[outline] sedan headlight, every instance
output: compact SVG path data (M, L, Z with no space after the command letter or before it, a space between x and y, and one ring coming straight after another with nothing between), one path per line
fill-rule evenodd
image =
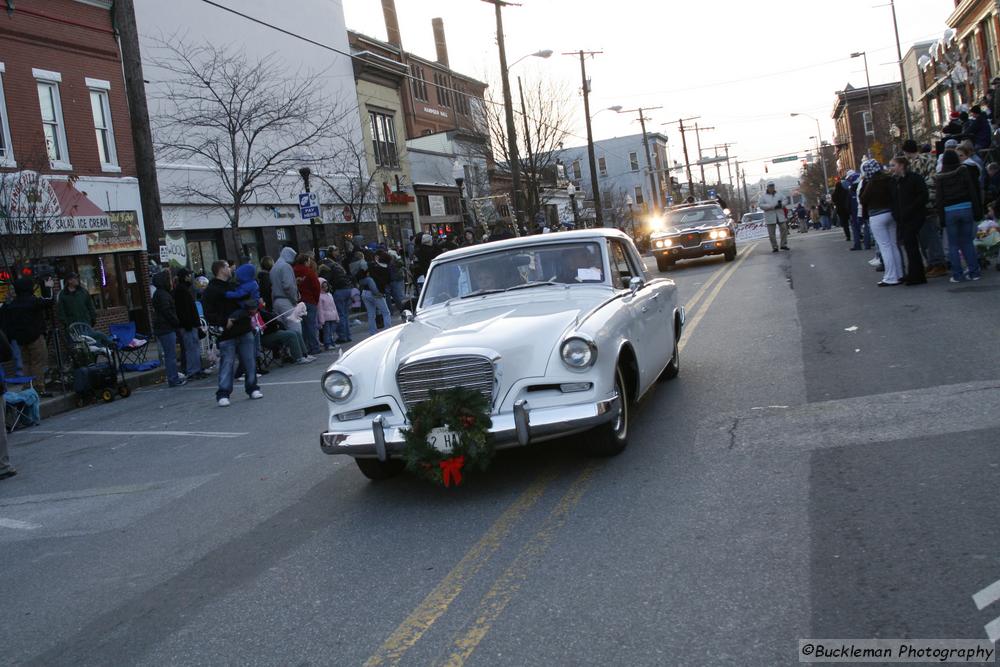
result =
M596 345L592 340L578 336L574 336L564 341L561 346L561 356L564 363L572 368L581 369L587 368L593 366L597 358L597 349Z
M668 238L664 239L659 239L655 240L654 245L657 248L666 248L672 246L672 240Z
M327 397L336 402L343 402L349 398L353 390L353 385L350 376L342 371L332 370L324 374L322 381L322 388Z

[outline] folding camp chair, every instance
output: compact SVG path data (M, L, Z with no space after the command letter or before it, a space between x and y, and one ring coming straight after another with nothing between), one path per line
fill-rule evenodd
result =
M34 392L33 384L34 376L6 376L2 366L0 366L0 380L7 389L4 395L4 426L7 432L13 432L17 427L33 425L31 412L32 403L26 396L16 394L22 394L26 389ZM22 386L21 390L13 391L10 387L11 385ZM35 394L35 403L39 400Z
M140 364L145 363L148 345L148 339L144 336L137 334L135 322L118 324L111 324L109 328L112 340L119 355L122 364Z

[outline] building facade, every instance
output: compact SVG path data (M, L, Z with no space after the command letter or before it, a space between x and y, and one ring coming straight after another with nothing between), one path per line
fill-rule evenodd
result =
M170 2L137 2L135 8L150 107L154 141L158 139L157 126L169 109L169 92L161 83L171 78L157 67L157 58L163 56L162 40L176 40L178 35L188 46L218 44L220 35L240 34L239 53L252 63L263 58L283 71L315 79L314 93L344 112L346 140L360 145L363 139L359 122L358 101L352 59L342 54L350 52L342 3L323 0L299 0L293 16L283 4L260 0L241 0L240 11L293 34L286 34L196 0L174 0ZM238 230L234 233L227 213L220 207L192 200L185 190L192 181L220 179L197 161L178 163L158 158L157 167L166 242L172 264L186 265L196 271L207 271L216 258L235 260L247 255L254 262L264 255L275 257L284 245L306 252L313 247L310 221L301 219L298 208L298 195L305 185L294 168L271 187L262 188L253 202L243 208ZM322 213L316 226L320 246L332 243L354 226L344 224L343 207L333 203L320 182L315 183ZM299 39L296 35L330 46L342 53L336 53ZM294 20L308 15L309 21Z
M841 172L857 169L867 154L883 162L887 162L894 153L894 146L898 146L904 138L905 128L894 137L891 126L896 112L901 113L901 90L899 82L871 86L871 108L867 88L855 88L848 83L843 90L838 92L831 116L835 123L835 134L834 143L836 148L838 168Z
M140 331L149 331L148 309L149 277L146 244L120 51L112 23L110 0L47 0L10 3L0 25L0 217L4 223L0 235L4 258L2 270L8 279L20 272L54 272L59 287L67 273L76 272L98 311L98 326L103 328L109 323L135 321ZM40 240L31 256L12 256L12 247L35 235Z
M593 141L602 206L606 226L621 226L628 221L630 199L634 213L651 211L669 204L670 182L668 171L669 160L667 135L647 132L652 168L656 185L655 189L649 173L642 133ZM593 217L593 198L587 145L569 148L558 151L558 160L565 172L565 178L575 186L579 212L584 211L584 218Z

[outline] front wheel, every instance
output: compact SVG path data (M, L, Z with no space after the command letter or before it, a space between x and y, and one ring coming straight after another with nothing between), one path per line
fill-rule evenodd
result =
M403 471L405 467L405 462L399 459L390 459L384 462L370 458L357 458L355 461L360 470L368 479L378 481L388 479L397 475Z
M620 398L620 411L618 417L611 422L598 426L584 434L584 440L587 451L593 455L607 457L619 454L626 448L629 423L630 409L627 391L621 368L617 366L615 376L615 388Z
M679 341L677 337L675 338L673 349L673 355L670 361L661 374L659 378L660 381L670 380L676 378L679 374L680 368L679 345Z
M729 262L734 261L737 255L736 247L726 250L724 254L725 261Z
M674 265L674 261L665 257L657 256L656 259L657 267L660 272L664 272L670 270Z

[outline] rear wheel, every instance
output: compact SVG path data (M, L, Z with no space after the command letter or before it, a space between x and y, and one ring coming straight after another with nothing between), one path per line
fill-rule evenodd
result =
M615 387L620 399L620 409L618 417L612 421L594 428L584 434L584 440L587 451L596 456L613 456L622 452L627 445L630 411L629 401L624 378L621 368L617 366L615 374Z
M369 479L377 481L387 479L396 476L404 470L405 466L405 462L399 459L390 459L384 462L377 459L365 458L357 458L355 461L361 472Z
M662 272L670 270L674 265L674 261L666 257L656 256L656 261L658 270Z
M119 396L123 398L128 398L131 394L131 389L127 384L123 384L118 387L118 392Z

